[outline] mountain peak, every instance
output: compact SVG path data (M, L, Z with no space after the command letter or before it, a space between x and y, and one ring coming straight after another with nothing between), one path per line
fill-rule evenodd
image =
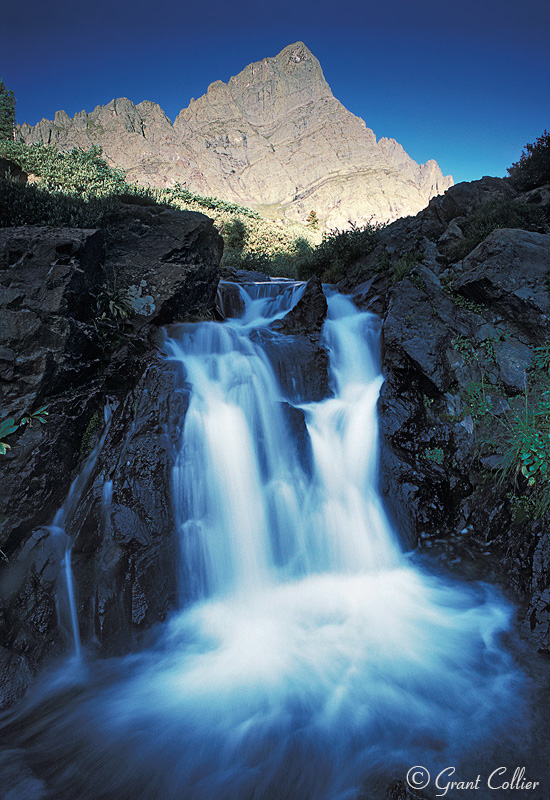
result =
M215 80L204 95L182 110L172 125L160 107L150 101L135 105L124 98L71 119L59 114L53 122L44 120L35 127L22 126L18 137L27 142L45 141L64 149L100 144L110 162L125 169L130 180L154 186L168 186L180 180L191 190L255 208L271 215L304 222L312 209L327 227L346 228L350 221L360 224L373 220L383 222L420 211L434 195L444 192L453 182L449 175L445 179L435 161L420 167L395 140L377 138L362 120L351 113L334 97L317 59L301 40L283 48L278 54L250 64L226 83Z

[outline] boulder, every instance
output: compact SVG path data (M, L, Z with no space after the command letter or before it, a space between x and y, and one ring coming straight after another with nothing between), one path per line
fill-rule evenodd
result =
M550 235L515 229L500 229L494 231L463 260L463 272L456 282L456 289L466 297L486 305L503 316L529 342L539 344L550 335L550 299L548 282L550 278Z
M212 220L202 214L188 211L184 212L162 206L123 204L107 230L105 238L106 250L105 268L108 276L116 276L116 289L128 295L138 320L162 325L185 320L187 315L201 313L213 308L219 277L219 264L223 251L223 240L214 228Z
M277 320L270 325L271 329L285 334L296 335L320 334L327 312L327 302L319 276L313 276L307 283L303 294L298 302L285 316L282 320Z

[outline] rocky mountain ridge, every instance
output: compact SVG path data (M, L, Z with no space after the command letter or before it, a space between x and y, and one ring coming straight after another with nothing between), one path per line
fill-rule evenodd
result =
M360 224L373 220L385 222L419 212L433 198L453 184L451 176L444 176L435 160L419 166L395 140L383 138L377 141L374 133L334 97L317 59L301 41L284 48L277 56L251 64L226 84L219 80L209 86L207 93L182 110L173 124L157 104L146 100L136 105L126 98L118 98L88 114L85 110L71 118L63 111L58 111L53 121L44 119L33 128L25 123L17 129L17 138L27 143L41 142L63 148L101 146L109 162L126 170L129 181L160 187L182 182L192 191L217 197L257 209L265 215L304 222L312 209L327 227L346 228L351 221Z

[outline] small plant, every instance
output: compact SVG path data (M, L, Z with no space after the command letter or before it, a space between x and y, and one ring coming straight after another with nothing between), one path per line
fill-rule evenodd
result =
M529 369L530 372L539 372L548 373L550 370L550 342L548 342L543 345L535 348L534 353Z
M485 393L485 385L483 380L480 382L470 382L466 388L464 400L474 421L478 421L482 418L491 413L491 405L489 400Z
M311 210L306 220L306 225L307 225L315 230L319 229L319 225L320 225L318 217L315 211Z
M438 464L438 465L442 465L444 462L444 451L440 446L435 448L429 448L425 450L424 456L426 459Z
M462 308L464 308L477 314L482 314L485 308L480 304L472 300L466 298L461 295L457 292L451 292L451 295L456 305Z
M395 262L392 267L393 273L393 282L395 283L400 281L409 276L412 271L417 265L421 259L421 255L413 250L406 253ZM416 288L423 288L421 285Z
M46 418L49 412L47 411L48 405L43 405L38 409L32 412L23 415L20 424L21 426L26 425L32 428L33 422L37 421L44 425L47 422Z
M39 421L42 425L46 423L47 412L48 405L44 405L34 411L23 414L18 423L14 418L8 418L0 422L0 455L5 455L11 446L2 440L12 434L20 428L25 426L32 427L33 422Z

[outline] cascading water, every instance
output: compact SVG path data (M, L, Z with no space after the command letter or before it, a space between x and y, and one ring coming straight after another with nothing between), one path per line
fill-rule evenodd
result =
M181 362L183 379L191 385L191 397L173 474L174 514L181 543L181 590L186 606L172 617L156 645L144 652L97 665L80 688L52 704L60 688L42 687L42 697L57 708L44 725L48 754L35 755L53 798L84 800L138 798L149 800L337 800L356 798L366 781L371 797L378 797L375 774L383 787L393 769L460 758L472 745L491 736L498 722L507 721L520 678L497 638L510 625L510 609L489 587L457 585L419 570L401 550L377 492L377 400L381 382L377 356L379 323L373 316L357 311L349 299L331 294L323 338L330 353L333 395L322 402L298 404L312 445L306 459L294 442L288 404L262 347L249 334L287 311L303 289L289 283L274 297L276 287L240 290L245 310L240 320L184 325L167 345L168 359ZM36 702L20 725L19 746L30 751L36 747Z
M104 410L104 425L100 436L95 446L84 462L78 474L72 483L65 501L56 514L52 524L46 528L57 545L62 568L63 584L58 590L57 597L58 616L62 627L68 629L72 640L74 656L78 661L81 657L81 645L71 562L73 542L64 529L73 516L81 499L92 473L108 433L111 420L111 408L107 405Z

